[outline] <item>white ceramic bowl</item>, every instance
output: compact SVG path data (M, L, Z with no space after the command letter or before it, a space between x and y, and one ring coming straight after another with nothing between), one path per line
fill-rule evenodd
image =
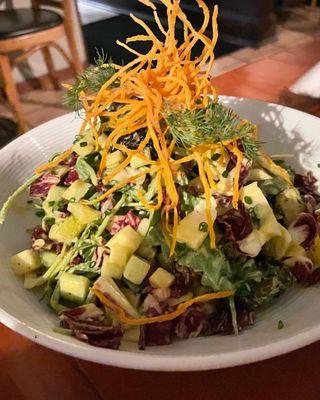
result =
M60 335L52 331L52 327L57 324L57 317L45 304L40 302L32 293L23 289L21 280L12 274L9 264L9 256L29 246L29 236L25 231L34 225L34 211L28 208L25 197L21 196L11 211L5 223L0 230L0 322L17 332L45 346L73 356L100 363L122 367L151 370L202 370L226 367L253 362L282 354L306 345L320 339L320 287L296 288L287 292L268 309L258 314L256 325L238 336L215 336L175 342L170 346L152 347L140 352L135 345L126 344L118 351L92 347L71 337ZM245 118L252 120L259 125L261 137L266 143L267 150L272 153L293 153L292 165L299 170L312 170L316 176L320 177L317 165L320 160L320 119L298 111L278 105L240 98L222 97L221 100ZM70 145L81 124L71 113L53 120L34 129L13 142L0 151L0 205L10 193L32 174L34 168L45 161L55 152L63 150ZM276 328L280 318L286 326L280 330Z

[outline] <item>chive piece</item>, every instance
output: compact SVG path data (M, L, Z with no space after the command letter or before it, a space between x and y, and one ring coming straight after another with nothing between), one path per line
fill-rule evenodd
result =
M221 155L219 153L215 153L212 157L211 159L214 161L217 161L220 157Z
M253 204L251 203L253 202L251 197L249 196L245 196L244 199L245 203L249 205Z
M39 217L40 218L44 217L45 215L45 213L43 209L39 209L41 210L36 211L35 215Z
M283 329L284 328L284 324L282 320L279 320L278 323L278 329Z
M317 167L320 168L320 163L319 164L318 162Z
M55 219L53 218L47 218L46 221L47 224L51 226L55 223Z
M33 204L33 200L27 200L28 205L29 204Z
M229 174L230 173L226 170L222 173L222 177L227 178Z
M199 228L199 231L203 232L207 232L208 230L208 224L205 222L201 222L199 225L198 230Z
M75 197L73 197L69 199L70 204L71 203L75 203L76 201Z
M79 143L80 147L86 147L88 143L86 142L81 142Z
M54 206L55 202L56 201L49 201L48 203L49 207L50 207Z

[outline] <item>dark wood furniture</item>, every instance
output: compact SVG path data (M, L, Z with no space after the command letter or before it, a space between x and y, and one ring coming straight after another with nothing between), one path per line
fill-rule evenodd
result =
M32 8L12 9L0 10L0 74L2 78L4 92L11 107L18 124L20 133L22 133L27 130L27 123L22 111L18 93L12 73L12 69L14 65L24 60L35 52L41 50L47 67L49 76L55 89L59 89L59 84L54 72L54 67L52 58L49 48L55 48L63 56L70 65L75 75L82 71L82 65L77 47L72 21L72 12L73 0L65 0L61 2L56 0L32 0ZM66 35L68 41L70 53L68 54L56 41ZM52 8L60 9L60 13L53 11ZM50 9L44 9L43 6L50 6Z

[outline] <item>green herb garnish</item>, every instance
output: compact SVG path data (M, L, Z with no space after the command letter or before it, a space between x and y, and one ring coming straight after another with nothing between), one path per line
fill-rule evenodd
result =
M37 216L40 218L43 218L45 215L45 211L42 209L40 209L36 211L35 214Z
M253 204L251 203L253 202L251 197L249 196L245 196L244 199L245 203L249 205Z
M241 143L246 156L251 159L255 157L259 149L260 143L253 138L255 133L255 125L247 121L242 121L238 115L233 111L218 103L212 102L206 107L201 109L187 110L175 112L168 111L165 116L167 123L170 129L170 133L177 142L177 144L187 148L204 144L208 142L215 143L226 141L238 138Z
M218 153L216 153L212 156L211 160L212 158L212 161L216 161L222 156Z
M252 223L255 229L259 229L261 226L261 222L259 216L259 211L256 205L253 207L249 209L249 215L250 213Z
M222 177L227 178L229 174L230 173L226 170L222 173Z
M79 143L80 147L85 147L89 144L86 142L81 142Z
M207 232L208 230L208 224L205 222L201 222L199 225L198 230L199 228L199 231L203 232Z
M279 320L278 323L278 329L283 329L284 328L284 324L282 320Z
M106 57L102 51L101 55L97 50L97 56L95 59L95 66L88 67L82 75L78 76L74 85L68 89L64 96L64 104L76 110L78 110L81 106L81 102L79 99L81 92L97 93L100 90L104 83L108 81L117 71L113 65L112 60L106 61ZM116 81L112 86L117 86L118 82Z

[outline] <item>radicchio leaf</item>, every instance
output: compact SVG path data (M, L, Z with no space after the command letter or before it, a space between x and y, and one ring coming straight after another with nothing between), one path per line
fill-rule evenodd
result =
M200 280L200 276L190 269L191 268L184 267L179 270L174 272L175 278L173 285L171 287L171 297L176 298L178 298L189 292L192 287L196 282Z
M197 304L193 304L195 305L190 306L186 311L175 320L175 328L174 328L176 336L180 338L190 338L199 336L207 325L208 321L208 315L202 306Z
M312 261L308 258L304 256L299 256L297 257L292 257L288 259L284 260L285 265L289 266L291 272L297 280L298 282L302 282L303 283L308 282L313 270L313 265Z
M231 209L224 214L218 217L217 221L219 225L225 234L226 239L229 241L237 241L242 240L248 236L253 230L250 215L241 201L238 201L238 209Z
M47 172L49 173L46 173L31 185L29 189L29 193L30 197L36 198L40 197L45 197L48 193L51 187L58 184L60 181L60 177L51 173Z
M43 230L41 226L37 225L33 230L32 235L32 248L37 251L41 249L44 250L51 250L54 244L52 240L49 239L48 234L45 230Z
M137 229L138 226L140 222L140 218L138 217L130 210L126 215L117 215L112 218L111 226L108 228L110 232L111 235L114 235L127 225L130 225L133 229Z
M156 288L158 289L153 289L152 288L151 293L156 300L160 303L164 303L165 302L170 298L171 294L171 289L169 288Z
M76 170L76 169L72 168L68 173L64 181L64 184L67 186L71 185L74 182L79 179L79 176Z
M234 330L232 322L232 318L229 306L217 312L213 313L209 319L209 332L212 334L218 334L229 335L234 334ZM236 303L237 324L239 332L248 327L254 324L255 317L254 312L243 302L239 303Z
M77 154L73 153L69 159L65 160L60 164L65 165L71 167L75 165L77 160L78 156Z
M90 329L74 329L73 332L76 338L89 344L98 347L113 349L118 349L121 343L121 340L123 335L123 331L120 326L114 326L92 327L90 325Z
M299 174L295 174L294 182L294 186L298 188L299 192L302 194L308 194L312 195L317 202L318 204L320 201L320 196L316 187L317 179L313 176L312 172L308 171L306 175Z
M159 301L154 295L150 294L148 294L145 299L143 305L144 313L145 315L150 317L158 315L162 313L162 311L163 311Z
M310 285L314 285L320 283L320 269L319 267L315 269L314 269L310 275L309 274L308 280L308 284Z
M292 222L288 229L289 233L291 234L292 240L300 245L306 249L309 249L312 245L318 233L317 223L315 219L312 214L308 213L300 213L296 219Z
M118 349L123 335L123 331L120 326L108 326L104 324L104 315L103 311L91 303L86 305L80 306L71 310L68 310L60 314L61 325L72 330L72 334L81 341L84 341L94 346L114 349Z
M103 214L107 211L112 209L113 207L113 199L112 194L110 197L109 195L106 199L101 202L101 211Z
M139 349L141 350L145 349L146 346L150 346L167 345L171 343L173 332L173 321L164 321L166 322L154 323L141 326L140 330L139 345Z

